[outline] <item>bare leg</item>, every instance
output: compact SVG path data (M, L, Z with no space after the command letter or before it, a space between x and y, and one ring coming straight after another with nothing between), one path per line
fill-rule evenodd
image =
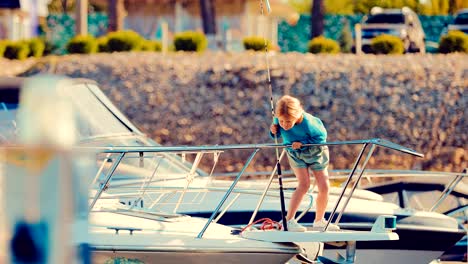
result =
M319 171L313 171L317 184L318 189L318 193L316 203L316 208L315 221L322 220L320 219L324 218L325 212L328 202L329 190L329 186L328 171L326 168L325 170Z
M293 168L293 170L298 181L298 185L292 196L290 200L289 209L287 213L286 220L290 221L289 220L295 217L295 215L303 198L303 197L307 192L309 188L310 184L310 175L308 169L309 168Z

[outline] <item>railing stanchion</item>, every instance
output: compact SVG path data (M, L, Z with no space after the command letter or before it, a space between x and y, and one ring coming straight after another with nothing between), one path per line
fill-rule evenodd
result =
M238 174L236 178L233 182L228 190L212 214L203 228L198 235L197 238L202 238L203 235L206 230L213 220L216 215L227 199L236 185L240 178L243 174L245 170L251 162L260 149L256 148L252 154L250 156L240 172Z
M373 143L366 158L360 171L359 175L352 188L346 200L344 205L341 210L335 222L335 223L337 226L339 222L342 216L342 215L346 208L355 190L358 185L361 178L364 172L368 162L373 153L375 149L375 145Z
M443 200L445 200L448 196L463 178L463 175L457 175L453 180L445 189L441 194L441 195L435 204L431 207L429 211L433 211L441 204ZM464 169L463 174L467 174L468 173L468 169Z
M260 198L254 211L253 212L248 224L249 225L253 222L260 207L269 189L275 175L278 166L275 165L273 170L271 174L268 182ZM281 154L277 162L280 162L282 159L286 151L287 150L283 149Z
M108 173L108 174L104 183L96 194L90 206L89 207L89 211L91 211L94 206L96 202L100 197L103 191L106 189L109 182L118 165L119 165L122 159L125 155L125 152L122 152L118 157L117 159Z
M326 231L333 218L335 213L344 194L346 190L346 189L350 182L354 174L363 155L363 154L369 143L364 143L364 144L356 160L352 170L349 176L348 177L344 187L334 207L334 208L330 214L327 223L324 228L323 231Z

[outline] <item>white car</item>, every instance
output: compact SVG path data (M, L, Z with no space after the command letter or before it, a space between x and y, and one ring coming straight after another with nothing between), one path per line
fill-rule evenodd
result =
M448 31L461 31L465 33L466 34L468 34L468 7L457 12L453 21L453 23L448 25Z
M379 7L372 7L370 14L364 17L361 23L362 33L362 51L367 53L372 52L371 45L372 39L380 35L385 34L397 36L403 41L405 52L416 52L425 53L425 34L421 25L421 23L416 13L408 7L404 7L399 9L386 9Z

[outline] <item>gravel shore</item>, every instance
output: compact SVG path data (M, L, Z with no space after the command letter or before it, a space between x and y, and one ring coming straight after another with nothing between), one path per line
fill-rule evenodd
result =
M376 138L382 138L414 149L425 154L425 158L414 158L394 152L378 151L369 163L371 168L421 169L459 171L468 166L468 122L465 110L468 104L468 54L379 56L371 55L356 56L349 54L331 56L294 53L269 55L273 95L275 100L284 94L290 94L300 98L306 110L322 119L327 127L330 141ZM187 145L265 143L272 142L267 133L271 120L270 99L264 53L209 53L197 54L181 53L165 54L143 52L87 55L72 55L54 58L44 58L26 75L51 70L51 61L54 61L56 73L74 77L85 77L97 81L108 96L141 130L163 145ZM356 146L333 147L331 151L332 167L336 169L349 168L359 150ZM34 63L33 59L22 62L0 60L1 75L15 75ZM272 153L260 155L255 162L255 169L270 169L274 161ZM224 163L227 171L237 170L242 162L248 157L246 153Z

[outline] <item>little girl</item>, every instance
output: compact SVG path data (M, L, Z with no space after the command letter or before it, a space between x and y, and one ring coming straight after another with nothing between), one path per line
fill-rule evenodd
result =
M277 101L276 112L276 116L273 123L270 128L271 136L281 136L283 143L288 145L292 145L292 148L287 148L288 159L291 167L298 181L298 185L291 198L288 212L286 216L288 231L303 232L307 229L298 223L294 218L300 204L305 194L307 193L310 186L310 176L308 168L310 167L316 180L318 188L318 193L316 201L316 209L315 220L313 226L315 228L322 228L327 224L324 218L325 210L328 202L329 188L328 172L329 154L327 146L321 146L303 147L302 144L321 143L326 143L327 132L321 120L318 118L304 111L298 99L291 96L285 95ZM338 230L339 226L330 223L327 230Z

